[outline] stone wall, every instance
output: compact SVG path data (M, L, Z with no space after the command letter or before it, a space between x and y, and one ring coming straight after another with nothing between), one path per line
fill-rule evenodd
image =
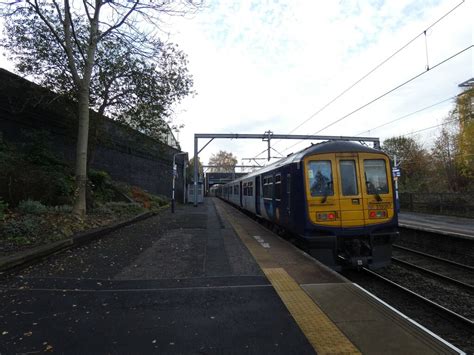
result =
M138 186L150 192L171 197L172 181L172 165L173 155L180 151L118 123L91 112L90 146L94 148L90 156L90 168L107 171L114 180L126 182L132 185ZM51 137L51 145L53 152L74 167L77 125L77 120L75 116L74 103L5 70L0 69L0 133L6 141L14 143L23 143L27 138L27 133L42 130L47 131ZM178 178L176 182L176 195L178 202L183 200L183 167L185 155L181 155L176 158L178 166Z

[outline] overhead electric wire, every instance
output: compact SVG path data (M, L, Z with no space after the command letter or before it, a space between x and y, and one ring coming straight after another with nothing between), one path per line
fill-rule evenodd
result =
M443 100L431 105L425 107L418 110L402 116L390 121L370 129L361 132L355 135L358 136L366 132L368 133L395 122L409 117L413 115L421 112L430 108L434 107L438 105L456 98L458 96L456 95L449 98Z
M438 67L443 64L453 59L459 55L472 48L474 45L469 45L469 46L461 50L447 58L438 63L429 69L427 69L411 78L391 89L373 99L361 106L352 111L322 128L311 134L315 135L328 128L338 123L357 112L377 101L391 93L406 85L416 79ZM294 144L290 146L283 150L284 152L302 142L300 140Z
M465 2L465 0L463 0L455 6L417 35L410 40L405 44L373 68L331 100L326 104L289 132L289 135L299 128L317 115L346 93L365 79L391 59L421 36L426 35L426 31L430 30L433 27L453 12ZM268 149L266 149L261 152L254 157L257 157L264 153ZM276 144L282 140L279 140L274 143ZM290 147L284 150L288 150Z
M426 35L426 32L454 11L466 1L462 0L462 1L438 19L417 35L410 40L405 44L389 56L356 81L327 103L310 116L296 127L289 132L290 134L295 131L299 128L317 115L350 90L365 79L391 59L407 47L417 39L421 36Z
M449 120L437 125L432 126L422 129L412 132L400 135L398 136L401 137L407 136L411 135L428 130L442 126L448 123L450 123L455 121L458 119L451 119L453 120Z

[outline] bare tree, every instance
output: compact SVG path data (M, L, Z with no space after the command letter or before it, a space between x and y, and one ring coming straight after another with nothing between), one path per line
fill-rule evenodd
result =
M217 154L213 154L210 158L209 165L217 166L214 168L210 168L210 172L233 172L238 161L236 157L232 153L220 150Z
M129 52L136 56L152 57L156 50L160 20L162 14L182 15L197 8L192 2L180 1L126 0L119 1L101 0L65 0L61 2L57 0L26 0L3 3L2 14L18 33L29 34L18 39L22 44L14 54L19 62L21 68L54 81L57 76L70 80L70 87L77 104L78 128L75 175L76 183L73 213L81 217L85 216L86 210L87 160L91 85L97 58L97 50L99 46L114 43L126 43ZM24 30L39 20L41 31L33 33ZM35 35L42 40L43 45L38 48L32 45ZM50 51L57 46L63 56L49 56Z

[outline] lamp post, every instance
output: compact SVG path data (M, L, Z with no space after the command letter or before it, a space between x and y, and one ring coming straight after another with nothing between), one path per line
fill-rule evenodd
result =
M172 191L172 195L171 208L171 212L174 213L175 211L175 182L177 175L177 168L175 160L176 160L176 156L181 155L186 155L189 153L183 152L179 153L177 153L173 155L173 168Z

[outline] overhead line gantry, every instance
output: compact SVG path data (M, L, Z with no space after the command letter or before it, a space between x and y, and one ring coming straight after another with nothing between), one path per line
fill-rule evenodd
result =
M303 135L281 134L275 134L271 131L267 131L262 134L249 134L227 133L195 133L194 138L194 207L197 207L198 166L197 162L199 153L211 143L215 139L259 139L268 142L268 157L270 157L271 143L271 139L310 140L323 141L325 140L342 141L372 142L375 149L380 149L380 142L379 138L373 137L340 136L316 135ZM199 139L210 139L199 151L198 145Z

